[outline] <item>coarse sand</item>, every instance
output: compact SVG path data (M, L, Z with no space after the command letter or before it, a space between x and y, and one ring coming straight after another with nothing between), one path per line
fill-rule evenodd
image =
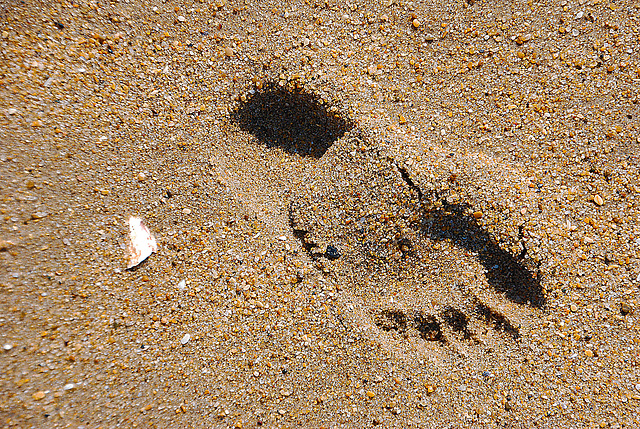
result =
M32 1L0 3L0 427L14 428L260 428L640 428L640 178L640 3L634 0L470 1L203 0L199 1ZM127 270L128 217L139 216L157 239L158 251Z

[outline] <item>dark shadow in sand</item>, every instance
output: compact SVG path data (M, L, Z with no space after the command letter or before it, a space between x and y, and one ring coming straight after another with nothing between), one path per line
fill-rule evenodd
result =
M520 304L525 304L538 308L543 308L546 304L546 298L540 280L539 273L532 271L523 264L527 252L524 247L519 255L515 256L501 248L498 242L478 224L477 220L471 215L467 214L469 207L464 204L451 204L445 203L442 208L427 212L422 218L421 231L434 240L444 240L448 239L457 246L476 254L479 261L487 271L486 276L488 283L497 291L504 293L507 298L513 302ZM415 184L407 170L396 164L404 181L418 196L421 201L424 196L420 188Z
M507 298L513 302L520 304L525 304L538 308L543 308L547 303L538 273L530 270L524 265L525 249L516 257L500 247L499 243L479 225L475 218L467 213L465 205L457 205L446 205L441 209L429 212L423 222L423 230L432 240L444 240L448 239L457 246L476 254L479 261L486 270L486 277L489 284L497 291L504 293Z
M231 114L231 118L239 125L240 129L253 135L263 144L270 148L279 147L290 153L318 158L322 156L330 146L352 128L353 124L330 111L317 95L305 91L299 88L293 88L287 85L283 86L273 83L266 86L254 94L249 94L247 101L242 103Z

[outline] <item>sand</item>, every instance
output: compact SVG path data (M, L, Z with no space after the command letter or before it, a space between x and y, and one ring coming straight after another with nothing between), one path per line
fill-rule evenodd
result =
M635 1L473 2L220 1L216 2L11 2L3 5L0 41L0 423L1 427L394 428L616 428L640 426L640 327L638 321L640 258L639 5ZM128 216L140 216L158 240L158 252L127 271Z

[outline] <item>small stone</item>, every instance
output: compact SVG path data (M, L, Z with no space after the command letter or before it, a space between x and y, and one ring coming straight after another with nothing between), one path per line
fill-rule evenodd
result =
M184 279L180 281L177 286L179 290L183 291L186 287L186 282Z
M224 52L226 56L230 57L235 55L235 51L230 47L225 47Z
M141 172L139 174L138 172L137 179L138 181L143 182L146 178L146 177L145 173Z
M596 194L593 198L594 203L598 205L598 206L602 206L604 204L604 200L603 199L600 195Z
M413 19L412 24L414 28L418 28L422 25L420 21L417 19Z
M186 20L186 18L185 17L180 15L181 16L177 16L179 17L177 18L179 22L185 22Z
M35 392L32 396L34 400L42 400L45 396L45 392L41 391L37 391L39 392Z
M625 302L622 302L620 306L620 310L621 314L625 316L628 314L634 313L633 312L634 310L632 306L629 304Z
M5 39L9 37L9 32L5 30L6 31L2 31L2 38Z
M572 312L576 312L578 309L577 305L575 304L571 304L570 308Z
M330 245L328 245L326 250L325 255L328 258L326 259L335 260L339 258L340 258L341 254L338 249L334 246Z
M293 392L291 390L283 389L280 392L282 395L283 396L287 397L291 395Z
M482 218L482 213L481 211L477 211L473 213L473 217L476 219L478 219Z
M36 212L31 215L32 219L36 220L41 219L47 216L47 213L45 212Z
M17 109L13 108L9 108L8 110L7 108L7 114L10 115L15 115L17 113Z
M3 349L6 351L12 350L13 346L14 345L6 343L8 344L4 344Z
M584 351L584 353L586 357L590 357L588 358L594 357L594 354L592 350L588 349Z
M181 340L182 341L180 341L182 345L186 345L190 340L191 338L190 334L185 334Z
M187 215L191 214L192 211L190 210L192 209L186 208L182 210L183 214Z
M29 189L33 189L35 187L35 183L31 180L27 180L27 182L25 184L26 188Z
M431 393L435 392L435 386L433 384L429 383L425 383L424 385L426 390L428 394L433 394Z
M0 239L0 251L7 251L13 246L15 246L15 243L10 241Z
M64 385L63 390L71 390L75 388L77 386L73 383L68 383Z
M399 116L399 123L401 124L405 124L407 121L405 117L401 114Z
M375 397L375 393L372 391L367 391L366 394L370 399L373 399Z

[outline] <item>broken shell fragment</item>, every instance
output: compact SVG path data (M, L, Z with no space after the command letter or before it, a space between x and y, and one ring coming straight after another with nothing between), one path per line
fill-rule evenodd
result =
M154 237L147 227L143 224L142 219L133 216L129 218L129 243L127 248L128 256L128 260L127 269L131 268L136 266L149 257L150 255L158 250L158 246Z

